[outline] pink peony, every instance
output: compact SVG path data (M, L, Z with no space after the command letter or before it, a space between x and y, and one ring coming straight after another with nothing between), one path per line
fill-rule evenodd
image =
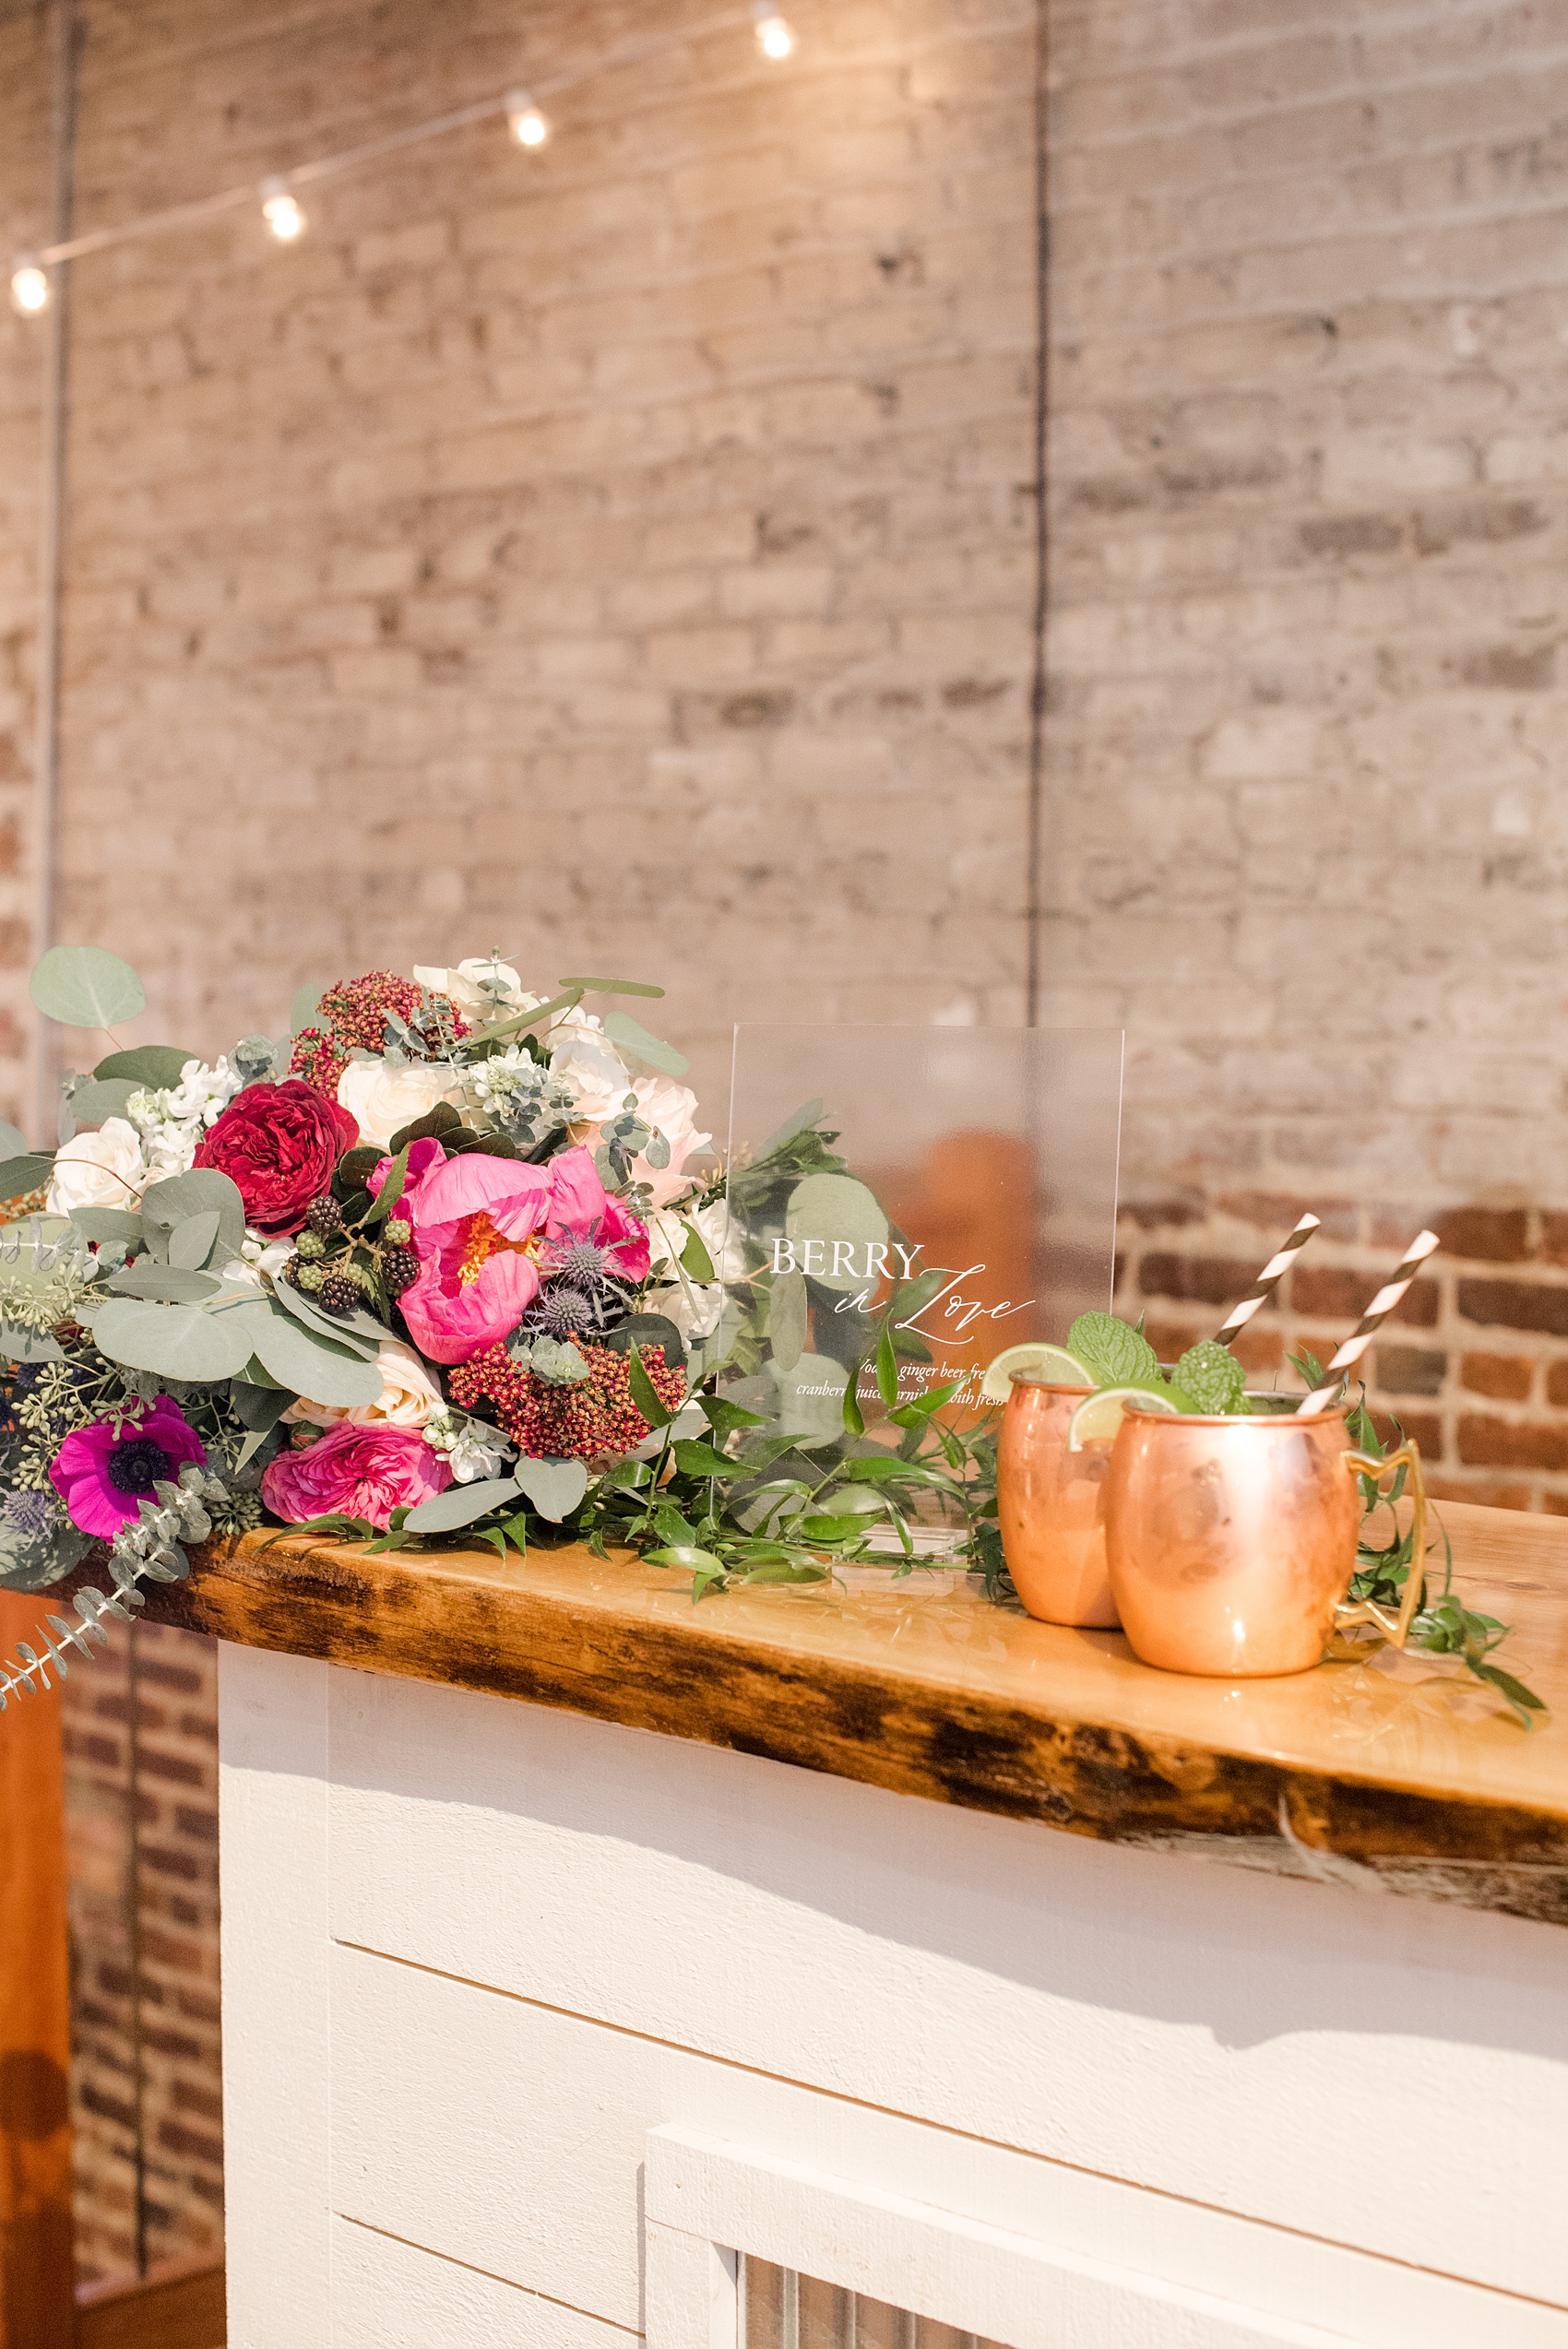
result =
M295 1524L333 1512L362 1518L385 1530L396 1507L414 1506L444 1490L453 1481L450 1464L432 1449L416 1429L387 1424L365 1424L343 1421L305 1450L280 1452L262 1477L262 1499L275 1516Z
M398 1299L414 1343L428 1358L446 1364L466 1361L503 1340L517 1325L547 1275L575 1241L590 1241L605 1252L615 1275L635 1282L646 1277L649 1260L647 1228L605 1192L588 1150L574 1146L542 1168L471 1152L423 1171L398 1204L412 1227L412 1245L422 1263L418 1279Z
M50 1474L74 1524L83 1532L112 1540L125 1524L137 1521L141 1498L157 1499L153 1487L159 1481L175 1481L183 1464L205 1464L205 1446L176 1405L168 1396L160 1396L139 1417L122 1419L117 1436L113 1422L103 1420L66 1436L51 1464Z

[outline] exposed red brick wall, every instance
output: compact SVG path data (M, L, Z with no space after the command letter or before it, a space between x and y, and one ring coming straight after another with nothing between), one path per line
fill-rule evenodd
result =
M1149 1335L1165 1359L1216 1328L1304 1207L1324 1219L1270 1307L1257 1316L1236 1349L1265 1382L1276 1372L1295 1386L1285 1358L1305 1347L1323 1361L1350 1329L1423 1220L1441 1232L1444 1247L1415 1284L1369 1357L1368 1394L1380 1418L1396 1419L1421 1445L1434 1492L1497 1505L1568 1514L1568 1216L1538 1209L1472 1206L1439 1212L1242 1190L1208 1198L1195 1192L1156 1192L1125 1206L1121 1220L1118 1310L1146 1312Z
M218 1931L216 1649L209 1640L142 1623L133 1632L121 1629L95 1664L74 1669L65 1690L67 1832L71 1888L77 2267L85 2281L218 2248L222 2236L222 2146Z

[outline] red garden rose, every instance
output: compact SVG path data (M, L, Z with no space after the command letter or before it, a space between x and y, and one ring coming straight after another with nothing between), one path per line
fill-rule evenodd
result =
M195 1154L195 1166L216 1168L235 1181L244 1201L247 1224L268 1237L296 1232L303 1225L311 1202L327 1191L339 1157L358 1143L360 1130L354 1118L303 1082L294 1078L279 1085L255 1084L242 1091L214 1123Z

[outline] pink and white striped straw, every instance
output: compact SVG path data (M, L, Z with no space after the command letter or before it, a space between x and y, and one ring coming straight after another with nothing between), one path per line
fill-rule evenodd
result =
M1327 1366L1323 1385L1308 1394L1299 1406L1296 1416L1317 1416L1331 1406L1339 1383L1339 1375L1360 1362L1379 1329L1405 1296L1421 1263L1442 1244L1435 1233L1426 1228L1412 1241L1392 1280L1377 1292L1355 1331L1339 1347Z
M1227 1347L1267 1300L1293 1263L1297 1252L1320 1225L1320 1219L1311 1213L1304 1214L1290 1234L1259 1274L1251 1292L1235 1305L1216 1335L1216 1342Z

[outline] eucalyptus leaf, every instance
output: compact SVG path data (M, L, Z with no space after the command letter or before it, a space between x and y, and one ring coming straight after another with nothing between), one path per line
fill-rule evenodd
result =
M124 1077L113 1077L108 1079L90 1079L76 1087L69 1099L69 1109L78 1127L101 1124L111 1118L125 1118L131 1095L138 1089L135 1083Z
M0 1162L0 1201L7 1201L21 1196L48 1183L53 1170L54 1152L27 1153Z
M106 1286L113 1294L164 1302L196 1303L219 1293L222 1284L209 1274L196 1270L143 1263L114 1273Z
M773 1360L781 1372L792 1371L805 1350L808 1335L808 1299L804 1279L797 1270L778 1275L773 1281L768 1296L767 1335Z
M587 1491L588 1475L583 1461L524 1458L517 1464L514 1481L543 1519L559 1523L579 1505Z
M405 1531L423 1535L449 1531L467 1524L498 1508L516 1501L519 1489L513 1477L457 1485L414 1507L403 1521Z
M653 1314L641 1314L629 1317L598 1341L613 1352L628 1353L656 1347L662 1347L665 1367L684 1370L686 1364L686 1349L677 1326L664 1316Z
M604 1034L645 1063L677 1078L684 1075L690 1068L690 1061L673 1047L651 1035L628 1014L615 1011L603 1014L601 1025Z
M127 1245L142 1240L144 1226L139 1214L113 1208L86 1207L72 1210L69 1219L86 1240L95 1243L119 1242Z
M146 1009L145 990L136 971L119 957L101 948L61 945L45 952L33 972L29 989L34 1004L47 1016L70 1026L108 1031L117 1023L134 1018Z
M828 1172L807 1176L791 1192L785 1211L785 1232L794 1245L797 1263L813 1280L836 1292L847 1293L872 1286L864 1270L854 1270L857 1260L863 1268L867 1243L887 1244L889 1228L885 1215L870 1188L851 1177ZM841 1249L846 1245L850 1252L846 1264Z
M324 990L307 982L295 990L291 1005L291 1027L292 1036L296 1037L306 1027L315 1024Z
M208 1263L220 1233L220 1216L216 1207L187 1217L173 1228L170 1233L168 1257L170 1265L188 1270L196 1270Z
M190 1051L162 1044L149 1044L110 1054L98 1062L93 1073L98 1080L126 1080L135 1088L157 1090L172 1089L180 1085L185 1064L200 1057Z
M238 1324L238 1337L244 1341L244 1354L228 1375L238 1373L254 1352L267 1371L299 1396L329 1407L353 1408L379 1401L385 1381L376 1362L316 1335L268 1299L256 1299L212 1318Z
M272 1299L315 1335L364 1358L372 1358L382 1341L393 1335L361 1310L347 1317L330 1316L291 1283L279 1277L273 1282Z
M33 1362L64 1360L64 1350L51 1335L29 1329L18 1324L0 1322L0 1355L15 1362Z
M22 1133L6 1120L0 1118L0 1159L20 1155L28 1155L28 1144Z
M160 1254L168 1254L169 1236L178 1224L215 1210L218 1216L218 1248L210 1252L223 1262L239 1256L244 1238L245 1219L243 1196L231 1178L217 1169L196 1169L148 1186L142 1195L141 1211L147 1234Z
M92 1309L90 1324L95 1344L110 1359L164 1377L204 1383L232 1378L242 1372L254 1347L239 1311L214 1314L190 1305L160 1303L131 1297L114 1297Z

